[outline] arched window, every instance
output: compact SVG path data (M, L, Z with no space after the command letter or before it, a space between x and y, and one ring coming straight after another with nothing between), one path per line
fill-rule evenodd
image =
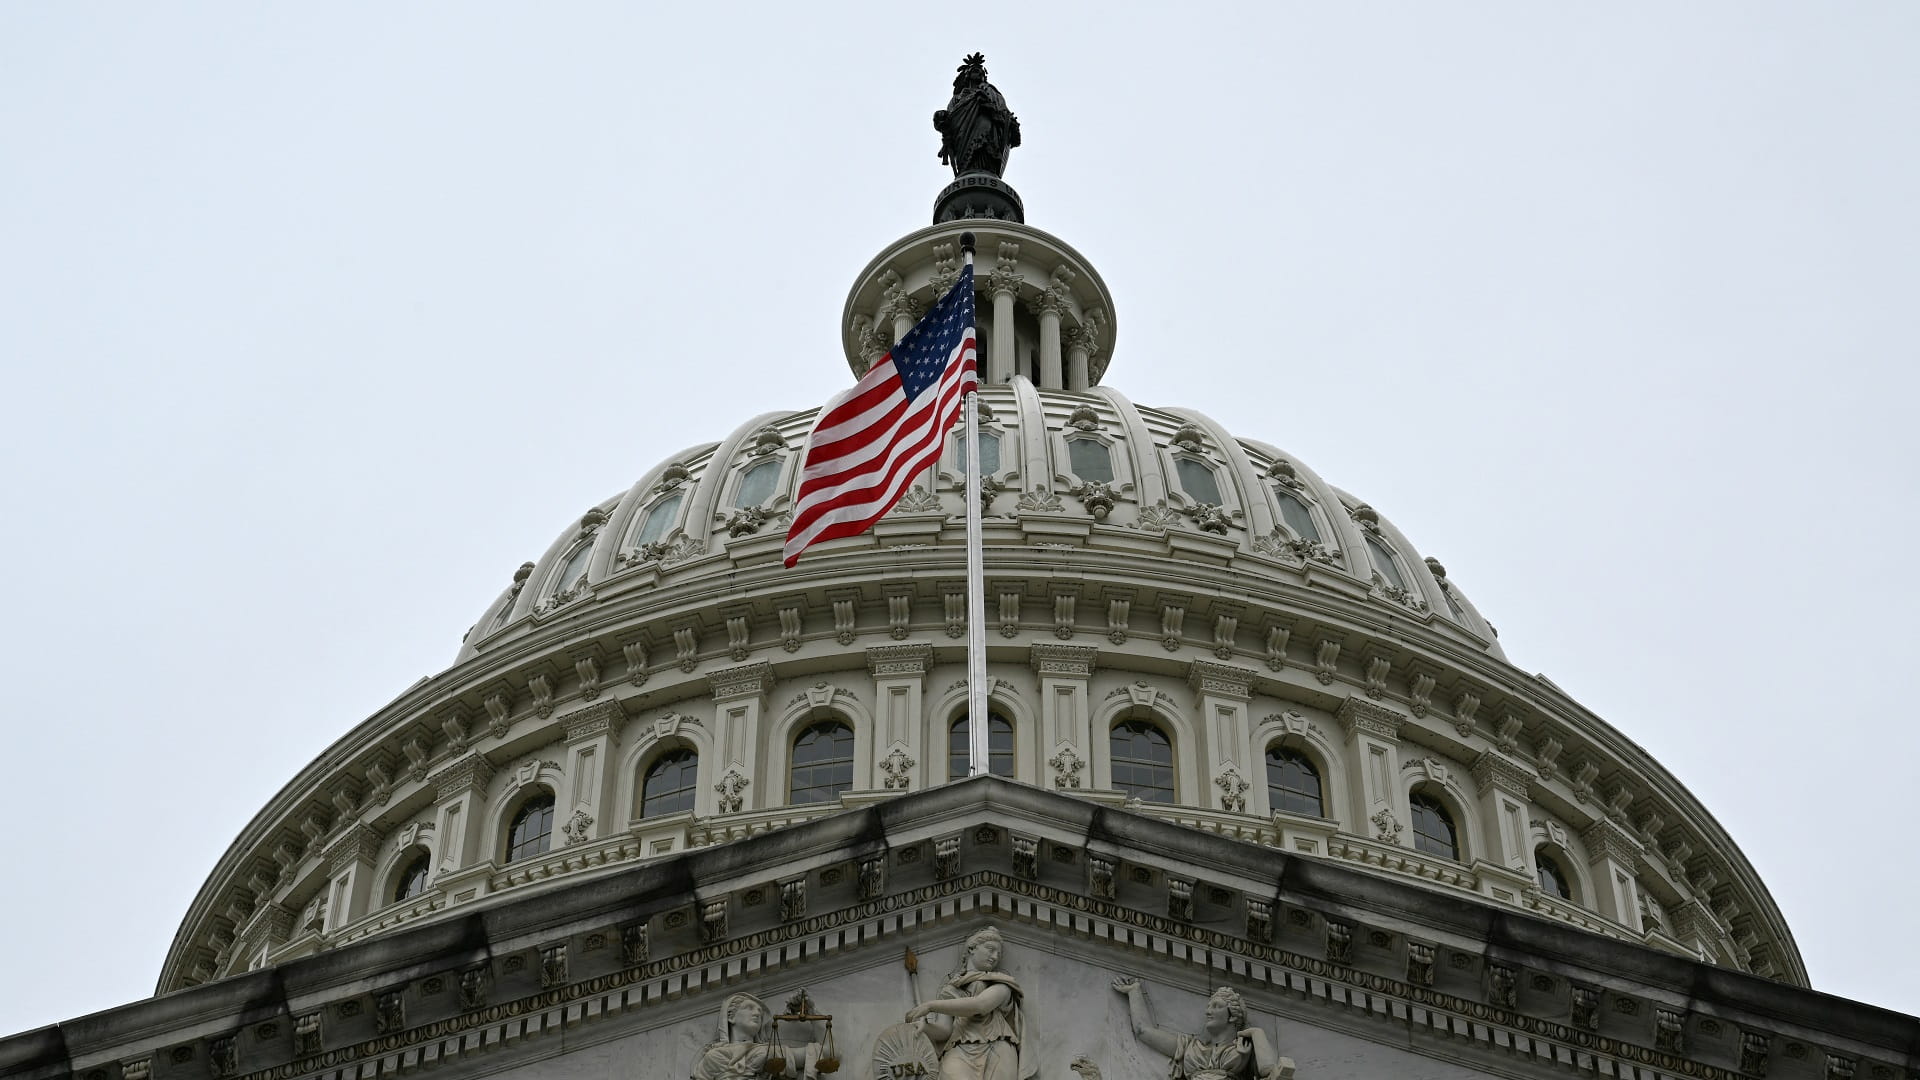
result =
M551 593L557 595L574 591L585 582L588 570L588 564L592 551L592 542L582 542L569 556L558 575L556 575Z
M1406 590L1407 586L1391 553L1373 534L1366 534L1364 538L1374 565L1384 580L1398 589Z
M1221 506L1223 500L1214 471L1211 467L1195 459L1182 457L1175 460L1175 467L1182 489L1197 502Z
M1015 774L1014 730L1010 721L999 713L988 712L988 770L991 775L1012 778ZM949 748L949 779L961 779L969 776L970 756L969 738L970 732L969 718L963 714L954 721L950 729Z
M422 850L404 865L396 880L391 901L397 904L426 892L430 868L430 856Z
M1083 481L1110 483L1114 480L1111 452L1108 446L1099 440L1090 438L1074 438L1066 440L1071 471Z
M1146 802L1172 803L1175 799L1173 760L1170 740L1160 728L1145 720L1129 720L1116 725L1110 733L1110 772L1113 787Z
M979 452L981 474L986 475L996 473L1001 469L1000 458L1001 441L999 434L989 431L983 431L978 434L980 439ZM964 470L966 458L966 446L964 433L955 437L955 461L959 470Z
M505 862L511 862L544 853L549 849L553 822L555 802L552 793L542 793L527 800L516 813L508 829Z
M694 751L682 748L669 751L658 758L649 766L643 778L640 814L641 818L651 818L692 810L696 804L698 756Z
M1275 810L1317 817L1323 817L1323 789L1318 771L1307 757L1295 750L1277 745L1268 750L1266 756L1266 771L1270 806Z
M850 727L838 721L826 721L809 726L794 740L791 763L789 802L796 804L831 802L852 786L854 745L854 733Z
M1301 499L1284 488L1276 487L1275 492L1277 497L1283 523L1299 538L1319 543L1321 539L1309 508Z
M1537 851L1535 861L1537 878L1540 890L1543 894L1572 902L1573 896L1569 879L1552 856L1543 851Z
M682 493L676 492L654 504L646 513L640 529L636 531L632 542L634 547L662 540L671 528L677 516L683 497Z
M759 507L768 502L772 496L783 463L776 459L761 462L750 467L742 475L734 505L739 508Z
M1456 829L1450 815L1438 800L1428 795L1416 792L1410 796L1410 810L1414 835L1414 845L1417 850L1457 861L1459 857Z

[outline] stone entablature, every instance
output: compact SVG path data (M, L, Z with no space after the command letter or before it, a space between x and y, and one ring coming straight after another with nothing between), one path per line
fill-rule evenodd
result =
M1055 981L1100 985L1115 974L1142 975L1157 986L1234 987L1261 1016L1278 1017L1280 1051L1293 1054L1317 1028L1366 1045L1406 1047L1465 1069L1436 1075L1556 1076L1571 1068L1597 1075L1814 1078L1836 1074L1904 1080L1920 1021L1542 922L1343 867L1192 831L1085 801L985 777L904 797L881 816L858 811L625 871L590 885L487 905L485 918L407 928L321 958L299 961L0 1043L0 1076L94 1080L284 1080L382 1075L430 1065L455 1069L483 1054L489 1074L526 1062L512 1047L557 1046L563 1028L593 1043L611 1035L712 1020L720 999L738 988L810 986L821 1001L857 972L897 967L902 946L935 956L988 922L1002 930L1010 952L1048 953L1069 966ZM854 1054L903 1008L890 981L885 998L837 1002L844 1048ZM1067 1030L1085 1000L1042 995L1030 1005ZM685 1075L678 1062L639 1070L634 1075ZM652 1045L683 1048L686 1037Z

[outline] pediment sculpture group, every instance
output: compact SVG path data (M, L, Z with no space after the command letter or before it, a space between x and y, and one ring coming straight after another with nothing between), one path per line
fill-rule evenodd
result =
M997 930L988 926L966 939L960 969L948 975L933 998L918 1002L898 1022L876 1036L873 1049L874 1080L1033 1080L1038 1071L1039 1041L1024 993L1015 978L1001 969L1005 943ZM725 999L714 1040L702 1052L691 1070L691 1080L759 1080L793 1075L793 1080L817 1080L839 1069L830 1016L816 1012L804 991L789 1001L787 1013L776 1014L756 996L741 991ZM1296 1074L1293 1059L1280 1056L1264 1030L1250 1023L1245 1003L1235 989L1220 987L1207 1001L1199 1032L1190 1034L1157 1024L1140 981L1124 976L1113 979L1112 989L1123 996L1132 1031L1143 1045L1169 1060L1168 1080L1290 1080ZM1070 1063L1083 1080L1104 1080L1098 1064L1084 1055ZM820 1039L798 1043L779 1034L779 1024L804 1025Z

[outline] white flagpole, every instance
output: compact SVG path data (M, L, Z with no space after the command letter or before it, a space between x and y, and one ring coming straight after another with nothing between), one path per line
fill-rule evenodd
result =
M989 771L985 618L981 484L978 443L977 392L968 392L963 401L966 486L966 585L968 601L968 735L969 775L982 775ZM975 238L971 232L962 232L960 242L966 265L971 268L974 262ZM973 330L978 355L977 315Z

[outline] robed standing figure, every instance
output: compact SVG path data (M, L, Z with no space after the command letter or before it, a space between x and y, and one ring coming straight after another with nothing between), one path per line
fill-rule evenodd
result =
M1030 1051L1022 992L1015 978L999 969L1004 947L1003 938L990 926L969 937L963 948L963 967L949 976L935 999L915 1007L906 1016L907 1021L925 1020L925 1031L940 1051L940 1080L1030 1080L1037 1070L1036 1055Z

